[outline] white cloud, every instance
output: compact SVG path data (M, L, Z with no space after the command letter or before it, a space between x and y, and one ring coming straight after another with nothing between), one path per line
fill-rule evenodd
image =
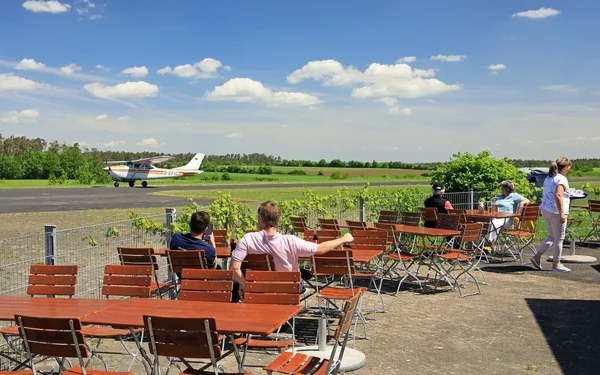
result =
M458 62L464 59L468 59L466 55L447 55L437 54L439 55L432 56L431 55L430 60L437 60L447 62Z
M203 79L216 77L219 68L222 68L226 70L231 70L229 66L223 67L221 61L211 58L206 58L201 61L194 64L186 64L177 66L172 69L168 66L158 70L156 73L160 75L172 74L182 78L198 78Z
M373 62L363 73L352 66L345 67L336 60L325 60L323 61L311 61L301 68L288 75L287 79L290 83L295 84L307 79L322 80L325 86L359 85L352 90L352 96L360 98L394 97L407 98L414 98L451 91L461 90L461 85L449 85L433 77L436 73L435 69L426 70L412 69L408 64L385 65Z
M106 114L102 114L95 117L95 119L99 121L102 121L108 119L108 115Z
M158 86L142 81L137 81L135 82L129 82L118 84L114 86L110 86L104 85L98 82L84 85L83 88L91 94L99 98L108 99L123 99L155 96L159 91Z
M129 75L133 77L140 78L145 76L149 74L149 73L148 69L144 66L135 66L123 70L122 72L121 70L121 74Z
M519 12L512 15L512 17L526 18L537 19L542 19L550 17L560 15L561 11L551 8L545 8L543 7L537 10L531 10Z
M99 14L97 14L90 16L89 19L92 20L96 20L104 18L103 16Z
M495 71L500 70L506 69L507 68L506 65L502 64L492 64L488 66L488 69Z
M125 144L125 141L108 141L110 142L103 143L104 147L110 148L114 148Z
M387 111L391 114L394 115L398 115L402 114L407 116L411 116L413 114L413 110L411 108L407 108L399 109L401 108L397 106L393 106Z
M576 87L572 85L560 84L556 85L551 85L541 86L540 89L544 90L557 92L564 93L574 93L579 91L579 88Z
M60 69L63 73L67 74L71 74L81 70L82 68L79 66L75 64L69 64L67 65L60 68Z
M396 98L390 97L382 97L375 100L382 103L383 103L391 107L392 106L394 106L398 102Z
M25 109L27 110L17 111L12 110L7 112L6 115L0 115L0 122L7 123L16 123L25 122L29 121L34 120L40 116L40 112L36 109Z
M12 73L4 73L0 75L0 91L4 90L25 91L29 91L41 89L49 89L52 87L47 84L37 82L17 76Z
M418 59L414 56L406 56L397 60L396 63L411 63L416 61Z
M119 116L117 119L120 121L127 121L131 118L128 116Z
M19 70L42 70L46 67L45 66L42 62L37 62L33 59L29 59L23 58L19 63L14 66L14 69Z
M231 138L238 139L242 138L244 136L240 133L236 132L232 132L232 133L226 135L227 138Z
M95 66L97 67L96 68L101 70L106 69L103 65L99 64Z
M47 1L37 0L28 0L23 3L22 7L30 11L37 13L41 12L52 13L63 13L69 11L71 7L71 5L54 0Z
M404 108L402 111L402 113L408 116L412 115L413 114L413 110L410 108Z
M144 139L136 143L137 146L142 147L155 147L159 145L158 141L154 138L146 138L148 139Z
M316 97L307 93L295 92L273 91L267 88L261 83L248 78L233 78L222 85L217 87L211 92L207 92L204 97L207 100L223 101L246 102L260 103L269 106L278 106L282 105L299 106L308 106L322 102Z

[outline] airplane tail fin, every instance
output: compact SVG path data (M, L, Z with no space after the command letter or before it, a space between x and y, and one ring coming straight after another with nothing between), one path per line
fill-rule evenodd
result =
M174 168L176 170L198 170L200 167L202 162L205 155L201 153L198 153L194 155L194 156L185 166Z

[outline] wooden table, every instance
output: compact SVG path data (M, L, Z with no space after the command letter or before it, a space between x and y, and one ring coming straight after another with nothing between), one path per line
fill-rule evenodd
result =
M504 212L500 212L496 211L492 212L487 211L481 212L477 210L466 210L466 216L469 217L483 218L492 219L502 219L517 218L521 216L521 213Z
M216 252L217 258L229 258L231 255L231 251L229 247L216 247ZM166 251L170 249L168 248L159 248L161 249L156 249L154 250L154 254L159 256L166 257L167 255Z
M19 297L4 296L0 298L0 321L13 321L15 314L19 314L28 316L60 318L82 318L88 315L119 304L123 302L122 300L92 299L66 298Z
M435 228L431 228L414 226L402 224L393 224L394 228L398 232L424 237L451 237L460 235L462 233L460 231Z
M127 328L138 328L144 326L143 315L156 315L170 317L180 317L199 318L212 317L216 318L217 332L224 334L246 333L256 335L269 335L303 309L301 305L281 305L234 303L223 303L192 301L149 299L130 299L102 310L89 314L82 319L83 324L96 324Z

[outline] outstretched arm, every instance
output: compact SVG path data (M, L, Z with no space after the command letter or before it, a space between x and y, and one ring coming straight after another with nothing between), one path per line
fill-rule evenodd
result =
M354 239L350 233L346 233L345 235L339 238L333 240L327 241L321 243L317 245L316 255L324 254L340 246L345 243L351 243Z

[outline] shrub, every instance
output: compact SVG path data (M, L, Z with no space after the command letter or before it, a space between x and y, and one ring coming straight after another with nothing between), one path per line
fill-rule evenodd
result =
M268 166L260 166L259 168L258 166L257 173L259 174L263 174L268 175L273 174L272 167Z
M221 180L226 181L230 181L231 179L231 177L229 173L228 172L224 172L221 176Z
M296 170L298 169L290 171L286 174L291 175L307 175L307 173L303 170Z
M322 170L319 170L318 172L318 176L324 176L324 174Z
M344 174L340 173L342 172L336 171L330 175L330 178L336 180L347 179L349 176L350 175L346 173Z

